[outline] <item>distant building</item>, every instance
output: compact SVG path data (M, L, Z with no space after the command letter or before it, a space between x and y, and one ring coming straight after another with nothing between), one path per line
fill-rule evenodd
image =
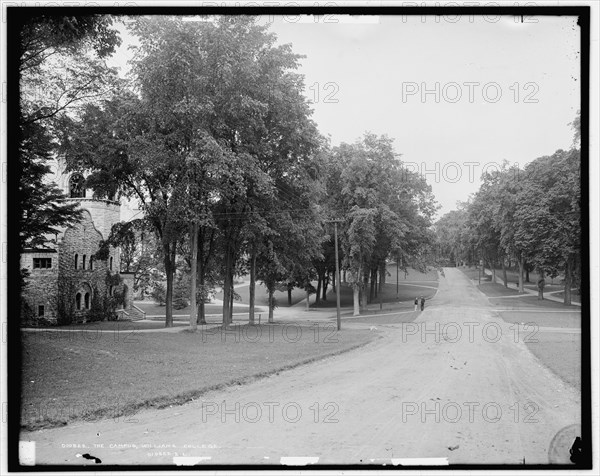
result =
M57 163L55 175L50 177L64 192L68 200L76 200L84 211L80 222L61 231L50 238L54 241L45 248L23 250L21 257L21 267L29 271L28 285L22 291L22 319L27 323L45 320L52 322L66 318L75 322L85 322L106 315L131 318L141 318L144 314L133 306L133 273L120 273L120 257L118 248L110 247L104 260L93 256L98 252L101 241L108 238L112 225L120 221L121 205L115 200L93 198L91 191L85 189L83 175L76 173L67 174L62 171L61 166Z

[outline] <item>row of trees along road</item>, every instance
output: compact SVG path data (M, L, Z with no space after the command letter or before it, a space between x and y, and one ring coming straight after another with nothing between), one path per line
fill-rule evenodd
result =
M300 57L287 45L276 45L276 37L252 17L221 17L189 22L177 17L138 17L126 22L130 33L138 37L129 80L116 79L111 94L84 103L75 114L60 114L55 131L61 156L66 160L68 170L86 173L86 185L99 197L114 196L137 200L144 213L143 221L156 237L166 280L166 327L173 326L173 287L176 269L183 257L190 269L191 328L205 322L204 302L212 288L223 287L223 326L233 321L234 276L250 273L250 324L254 322L255 282L263 282L269 293L269 321L273 321L274 291L298 287L310 292L314 280L325 283L334 259L327 219L344 218L341 228L341 261L355 292L355 313L373 297L374 288L386 281L385 261L390 255L401 258L404 266L425 267L425 250L432 241L431 220L435 207L430 188L423 179L405 169L392 150L392 139L368 134L354 144L333 147L319 134L303 91L303 76L297 73ZM131 233L122 233L123 226L107 240L117 246L124 236L131 248ZM367 297L369 279L372 289Z
M480 188L467 203L443 216L435 225L439 257L453 260L457 265L462 262L473 263L483 259L485 265L493 269L493 281L498 263L502 267L504 284L508 284L506 269L507 261L511 260L518 265L519 291L524 292L524 277L527 281L529 270L535 270L542 276L554 278L562 276L564 284L564 304L571 304L571 288L581 286L581 163L579 143L579 114L572 124L575 131L574 144L570 150L558 150L553 155L541 157L529 163L523 168L504 162L501 168L483 174Z

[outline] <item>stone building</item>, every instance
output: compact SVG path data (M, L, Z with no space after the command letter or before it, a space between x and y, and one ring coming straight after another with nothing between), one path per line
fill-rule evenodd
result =
M84 176L76 173L66 174L57 162L53 178L49 176L63 190L68 200L77 200L82 210L82 218L79 223L59 231L43 249L24 249L21 258L21 267L29 271L28 285L22 291L23 314L22 318L29 323L44 320L54 323L61 322L67 317L67 321L84 322L110 316L121 318L143 318L143 313L133 305L133 273L120 273L120 260L119 249L109 246L107 255L100 259L94 256L99 251L101 242L109 237L112 225L120 221L121 204L115 200L94 198L91 191L84 188Z

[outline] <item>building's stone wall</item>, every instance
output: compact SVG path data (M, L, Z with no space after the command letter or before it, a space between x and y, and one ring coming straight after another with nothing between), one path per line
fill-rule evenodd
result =
M80 203L81 207L89 212L95 228L99 231L103 239L107 239L110 234L112 225L120 221L120 205L116 202L105 200L95 200L88 198L84 199L77 199Z
M29 306L29 313L24 318L28 320L37 318L39 306L44 306L44 318L51 320L56 319L56 313L55 302L57 290L57 280L59 269L58 254L55 252L27 252L22 254L20 262L21 266L29 271L29 277L26 285L22 292L22 298ZM53 261L50 269L33 269L33 258L49 258Z
M94 259L90 270L90 260L94 254L98 252L100 244L104 237L97 227L93 219L94 213L106 231L110 232L109 220L115 219L114 204L102 202L88 211L89 201L83 201L81 205L86 205L80 222L66 229L58 241L57 252L44 253L36 252L24 253L21 257L21 266L30 270L30 277L27 285L23 292L22 297L32 310L31 316L36 317L39 304L45 306L45 318L56 322L57 299L70 299L74 307L74 316L76 321L87 321L90 315L94 296L101 299L108 295L107 274L118 275L120 268L119 248L109 247L108 259L103 260ZM33 269L33 257L52 257L52 269ZM75 309L76 297L79 292L81 296L80 309ZM86 293L90 294L87 309L84 297ZM116 291L122 291L123 286L115 286ZM75 255L77 255L77 269L75 265ZM133 282L132 278L128 276L127 280ZM132 283L128 288L133 289ZM116 217L118 221L118 209Z
M86 292L91 292L90 303L91 308L91 299L96 295L100 298L106 296L108 291L106 281L107 271L111 274L118 274L119 268L119 254L116 248L110 247L108 260L94 260L91 270L89 263L91 256L97 252L103 237L96 227L91 214L85 210L81 222L67 229L59 246L59 276L64 282L70 281L74 290L73 300L79 291L83 297ZM78 320L85 320L89 314L91 309L86 309L82 298L81 309L76 310L75 314ZM75 268L75 257L77 253L77 268ZM85 255L85 269L83 265L83 259ZM112 258L112 269L110 269L110 262Z
M79 202L82 208L89 211L96 228L102 235L103 239L107 239L110 233L112 225L120 221L121 206L119 202L110 200L97 199L93 197L93 191L88 189L83 191L84 196L80 198L71 198L70 181L72 174L66 171L66 164L62 159L57 159L52 162L51 167L53 173L49 175L49 179L58 185L68 199ZM60 233L67 231L63 229Z
M32 250L21 255L21 267L30 270L30 276L20 298L29 305L30 313L27 317L38 317L38 306L44 305L44 317L52 321L56 321L59 301L63 295L70 300L68 304L73 306L75 320L84 321L89 318L94 296L102 300L109 295L111 290L107 281L107 275L118 275L120 270L120 257L118 248L110 247L108 260L94 260L92 269L90 269L90 258L99 251L100 242L109 238L112 226L120 220L120 203L110 200L94 199L91 190L84 190L84 197L66 199L77 201L83 210L82 220L78 224L58 230L56 235L48 236L48 251ZM66 172L64 161L57 159L52 165L53 174L49 174L48 179L56 183L63 191L66 197L70 197L69 183L71 174ZM133 276L128 274L123 276L121 284L112 287L113 292L121 292L127 287L125 308L130 308L133 302ZM33 257L47 257L52 259L52 267L48 269L33 269ZM76 294L81 293L81 310L75 310ZM84 295L89 294L89 309L86 309ZM78 255L77 269L75 265L75 253ZM85 255L85 270L82 262Z

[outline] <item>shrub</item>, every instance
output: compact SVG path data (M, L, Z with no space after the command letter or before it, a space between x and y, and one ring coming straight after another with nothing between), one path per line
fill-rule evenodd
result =
M166 304L166 289L164 285L156 283L154 286L150 295L158 305L163 306Z
M189 304L188 300L182 297L178 297L173 299L173 307L175 310L179 310L184 308L188 306Z
M56 310L57 325L71 325L75 319L75 298L74 298L77 288L74 280L68 277L58 277L57 293L54 301L54 307Z

